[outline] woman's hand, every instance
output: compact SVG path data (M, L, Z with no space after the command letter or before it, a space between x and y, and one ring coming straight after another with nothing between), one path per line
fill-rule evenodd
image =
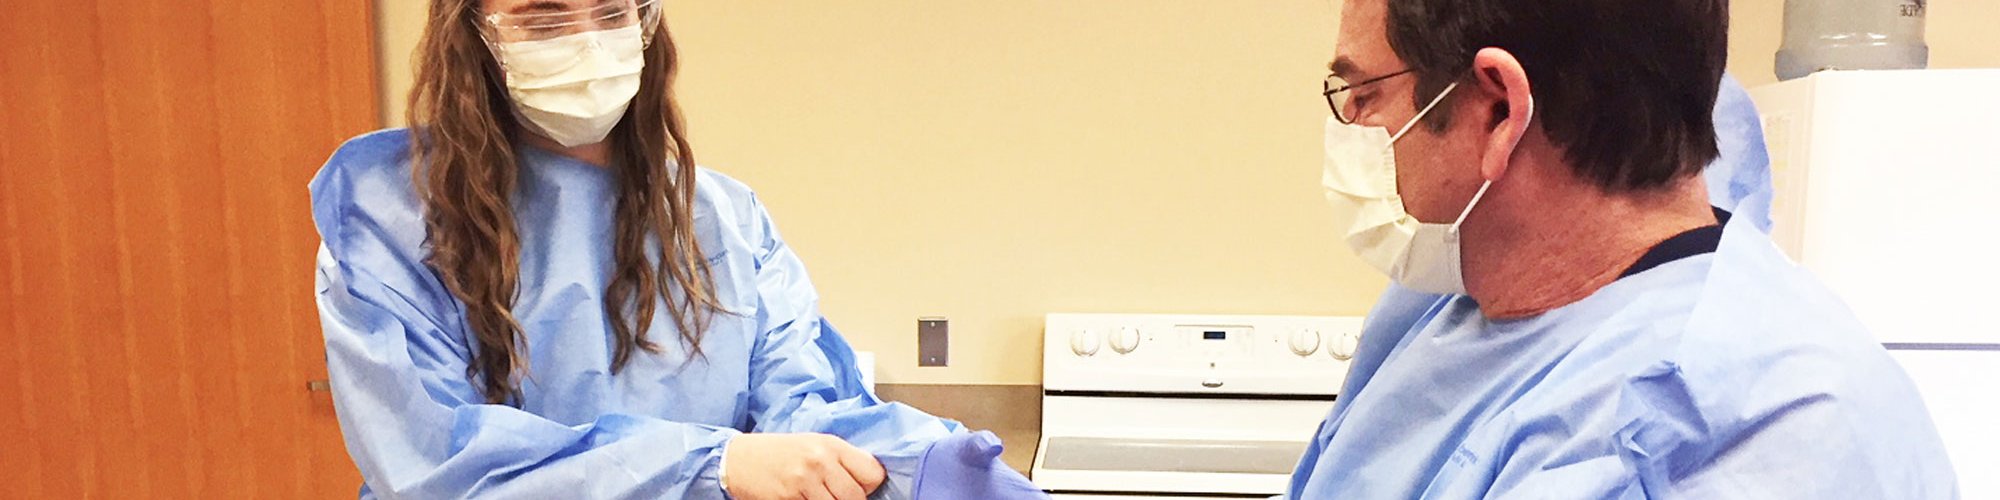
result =
M723 462L727 491L738 500L865 500L885 479L885 470L873 456L837 437L823 434L749 434L736 435L727 446Z

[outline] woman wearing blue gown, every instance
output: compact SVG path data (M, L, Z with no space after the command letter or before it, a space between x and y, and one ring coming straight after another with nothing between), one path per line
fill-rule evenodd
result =
M677 59L656 0L434 0L420 49L407 129L381 131L353 139L337 150L310 185L315 222L324 242L317 261L317 289L334 399L348 449L364 478L363 498L671 498L808 499L909 498L921 474L1018 480L1008 469L953 458L920 474L927 450L954 443L952 458L998 447L952 422L879 400L861 386L849 347L820 316L813 284L750 189L726 176L696 167L669 89Z

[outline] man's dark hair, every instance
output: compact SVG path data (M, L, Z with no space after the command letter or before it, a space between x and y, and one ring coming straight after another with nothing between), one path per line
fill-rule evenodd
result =
M1387 2L1386 34L1390 45L1418 78L1416 102L1419 107L1452 82L1470 76L1472 57L1483 47L1506 49L1521 62L1532 85L1536 121L1581 176L1611 192L1648 190L1697 173L1718 155L1712 113L1727 54L1727 0L1383 0ZM1450 118L1439 111L1429 125L1441 129Z

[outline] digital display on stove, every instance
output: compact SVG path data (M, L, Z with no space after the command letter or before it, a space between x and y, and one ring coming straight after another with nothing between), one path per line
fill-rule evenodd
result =
M1227 335L1227 331L1219 331L1211 330L1203 332L1203 339L1208 340L1226 340Z

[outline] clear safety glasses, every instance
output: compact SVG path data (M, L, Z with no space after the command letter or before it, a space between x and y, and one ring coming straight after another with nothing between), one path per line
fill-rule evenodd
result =
M644 44L650 42L661 16L658 0L534 0L501 12L492 12L479 19L479 29L486 42L495 45L512 43L545 41L583 33L639 27L642 32Z

